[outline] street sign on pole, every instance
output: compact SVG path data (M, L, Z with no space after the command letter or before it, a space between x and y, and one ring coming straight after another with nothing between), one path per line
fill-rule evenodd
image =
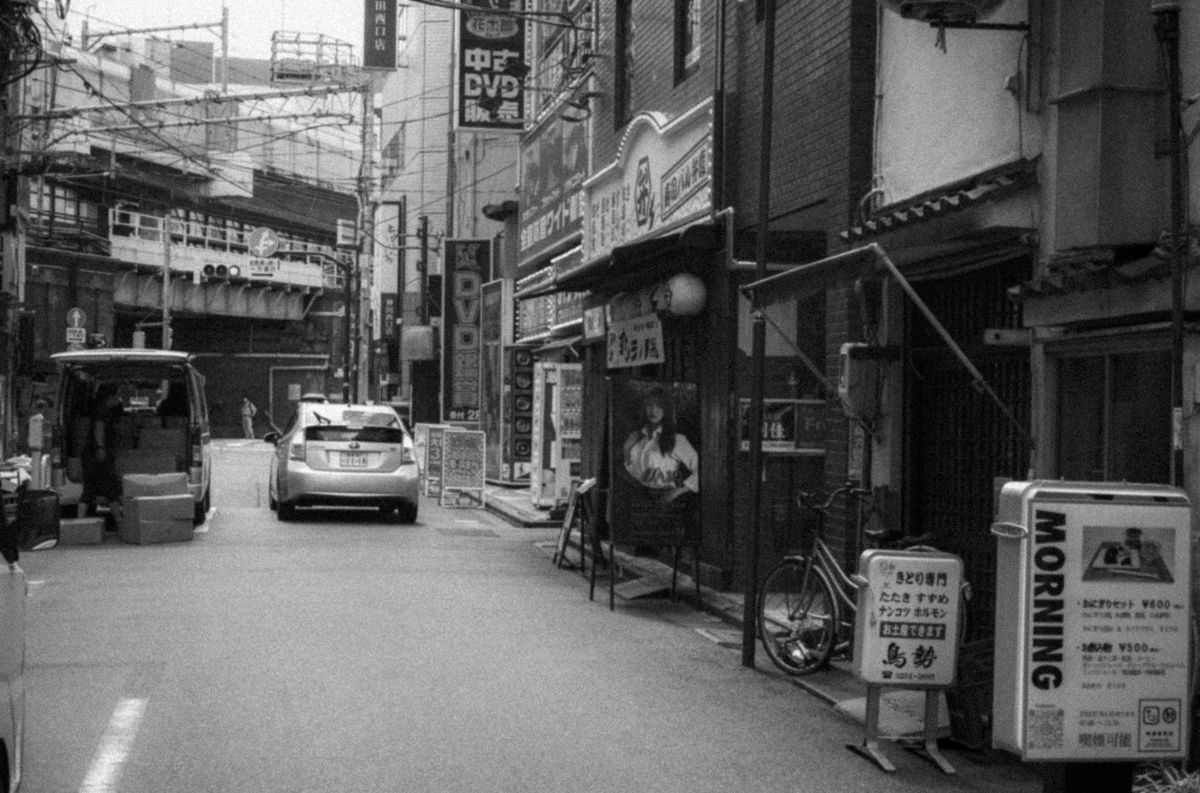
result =
M247 239L247 248L253 256L264 258L271 257L279 250L279 236L271 229L267 227L257 227L252 231Z
M67 326L70 328L85 328L87 317L86 313L83 309L76 307L69 309L66 316L67 320Z

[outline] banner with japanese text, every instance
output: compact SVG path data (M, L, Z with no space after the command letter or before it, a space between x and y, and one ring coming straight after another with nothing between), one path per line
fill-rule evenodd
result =
M368 69L394 70L396 66L397 23L396 0L364 0L364 31L363 68Z
M491 276L491 240L447 239L444 244L444 255L442 359L443 380L442 421L452 423L475 423L479 421L481 404L480 385L480 357L482 352L480 321L483 285Z
M652 314L633 319L612 322L608 327L607 336L607 369L623 368L654 364L660 364L665 361L662 324L657 315Z
M522 18L512 12L524 11L524 0L461 0L460 5L478 7L479 11L459 11L457 70L458 128L523 131L526 108L524 79L529 70L525 62L525 25Z

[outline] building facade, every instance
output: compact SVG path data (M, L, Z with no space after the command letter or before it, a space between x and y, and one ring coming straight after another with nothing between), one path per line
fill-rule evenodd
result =
M195 353L207 378L215 433L238 435L240 398L250 396L267 422L285 423L300 392L338 392L337 370L344 367L348 335L342 321L345 277L353 260L336 249L338 221L357 219L357 175L362 158L358 138L330 125L355 125L357 94L327 84L315 95L291 98L295 85L236 84L241 72L231 73L232 88L214 83L212 55L161 59L162 47L108 43L103 37L87 48L72 43L64 30L46 30L47 49L69 65L33 72L22 82L19 121L23 160L14 184L21 210L14 234L26 262L22 307L16 326L22 366L14 380L14 416L20 417L38 395L54 396L52 354L73 345L173 347Z

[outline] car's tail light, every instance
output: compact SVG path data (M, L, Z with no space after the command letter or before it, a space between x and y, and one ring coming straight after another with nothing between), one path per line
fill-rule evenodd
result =
M193 425L190 430L191 450L191 461L198 465L203 459L202 435L200 427Z
M302 437L294 438L289 447L289 459L302 461L306 459L306 444Z
M402 448L402 463L411 463L416 461L413 446L411 442L406 440Z

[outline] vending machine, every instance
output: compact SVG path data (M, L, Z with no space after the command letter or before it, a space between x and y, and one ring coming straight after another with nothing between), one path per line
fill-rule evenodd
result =
M573 482L580 478L582 413L582 365L575 363L535 362L533 377L533 417L530 485L532 502L535 506L552 508L567 501Z
M1181 759L1186 756L1189 731L1191 512L1186 492L1169 486L1055 481L1010 482L1002 488L992 532L997 538L993 744L1031 762L1122 762Z

